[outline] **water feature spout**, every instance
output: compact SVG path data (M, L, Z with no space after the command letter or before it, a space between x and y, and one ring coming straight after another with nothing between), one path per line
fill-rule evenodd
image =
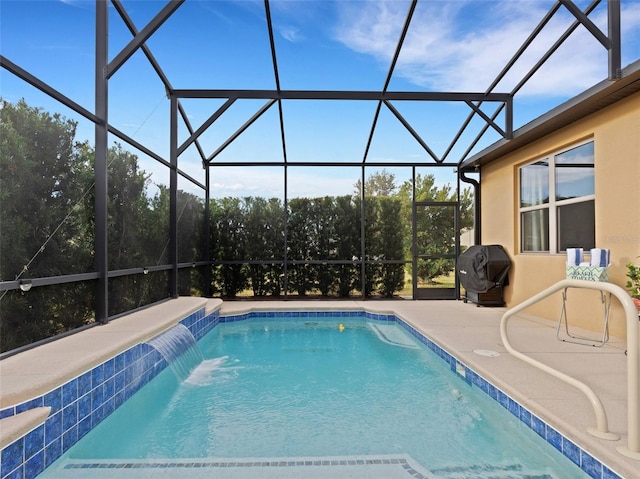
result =
M181 382L186 380L194 370L203 360L203 356L192 334L186 326L179 324L174 327L164 332L147 342L147 344L157 350L167 362L177 377Z

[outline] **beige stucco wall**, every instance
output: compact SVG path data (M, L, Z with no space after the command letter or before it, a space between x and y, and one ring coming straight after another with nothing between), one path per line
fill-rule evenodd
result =
M519 254L518 191L518 167L525 163L579 141L593 138L595 147L595 191L596 247L611 248L610 282L625 287L626 263L640 263L640 92L582 120L555 132L483 168L481 173L482 201L482 244L503 244L513 261L509 285L504 292L508 307L515 305L565 277L565 254ZM568 312L570 323L594 331L602 331L602 305L598 292L571 289L568 294ZM530 313L551 319L559 318L562 297L558 294L531 308ZM626 327L622 309L614 298L611 311L610 332L615 337L625 337Z

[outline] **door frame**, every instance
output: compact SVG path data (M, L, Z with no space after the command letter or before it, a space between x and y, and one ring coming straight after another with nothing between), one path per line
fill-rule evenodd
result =
M459 202L455 201L447 201L443 202L431 201L414 201L412 208L412 292L413 300L444 300L459 299L460 295L460 289L459 280L456 273L457 259L460 249L459 214ZM455 239L454 253L449 253L420 254L417 250L417 221L418 217L417 213L419 207L454 207L453 223ZM419 288L417 273L419 259L453 259L454 265L454 288Z

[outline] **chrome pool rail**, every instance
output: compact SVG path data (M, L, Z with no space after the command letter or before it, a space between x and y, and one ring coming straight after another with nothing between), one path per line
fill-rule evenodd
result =
M638 311L628 293L621 287L610 283L571 279L564 279L517 305L507 310L502 317L500 327L501 338L505 347L510 354L578 389L586 395L593 406L596 417L596 428L588 428L588 432L598 438L609 440L618 440L619 436L609 431L606 414L601 401L592 389L582 382L528 356L514 349L509 341L507 331L507 325L510 318L517 313L559 291L569 288L592 289L611 293L619 300L625 312L627 329L627 406L628 442L627 446L619 446L615 449L624 456L640 461L640 357Z

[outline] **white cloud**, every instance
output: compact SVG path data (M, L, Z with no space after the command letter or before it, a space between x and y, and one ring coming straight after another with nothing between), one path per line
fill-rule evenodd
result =
M244 168L241 167L237 168L222 167L211 169L211 176L216 179L211 184L211 196L216 198L246 196L259 196L267 198L282 196L282 169L263 169L258 167Z
M278 31L283 38L288 41L294 43L301 41L303 37L299 29L293 26L278 26Z
M66 5L72 6L73 7L86 9L91 7L91 1L89 0L60 0L60 2Z
M211 187L211 196L215 198L246 196L254 196L268 198L280 198L284 197L283 172L282 168L266 167L236 168L220 167L211 169L212 177L216 178ZM328 168L305 167L291 169L288 174L288 198L303 197L321 197L326 195L335 196L354 193L354 184L357 180L345 173L341 174L336 169Z
M369 54L387 61L391 59L398 41L399 36L407 14L407 4L403 2L343 2L338 4L338 22L335 29L335 38L357 52Z
M241 191L248 189L248 187L244 184L240 183L230 184L218 183L214 183L213 186L214 189L219 189L221 190L230 192Z
M424 2L416 9L393 76L400 76L419 86L438 91L485 91L493 81L548 10L549 4L537 1L519 2L483 2L471 0L451 2ZM560 96L580 92L607 77L607 51L583 27L579 27L562 47L556 51L539 72L530 79L520 94ZM373 56L388 64L395 51L408 8L407 3L382 1L361 3L343 2L336 32L336 39L357 52ZM517 62L494 91L510 91L547 51L575 19L566 9L562 8ZM623 38L637 36L640 25L640 1L624 5L622 16ZM600 9L589 17L606 32L606 10ZM356 7L361 13L355 15Z

